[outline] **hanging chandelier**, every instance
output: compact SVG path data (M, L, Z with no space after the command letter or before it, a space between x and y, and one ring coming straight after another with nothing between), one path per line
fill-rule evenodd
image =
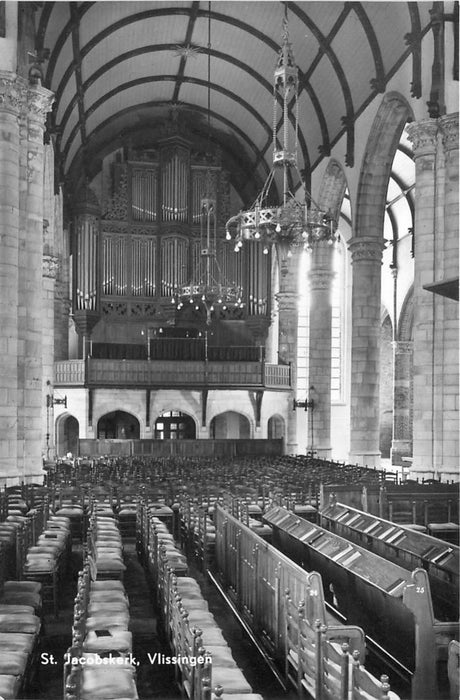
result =
M227 282L224 277L220 268L217 257L217 239L216 198L212 192L212 180L211 173L208 169L206 176L206 186L205 193L201 200L200 235L200 258L192 280L189 284L178 289L173 301L178 311L191 304L195 312L205 312L207 325L211 324L214 312L221 317L235 316L235 310L244 308L241 287Z
M220 267L217 256L217 187L216 178L210 167L206 171L204 193L200 201L200 254L198 263L190 283L177 289L172 301L178 311L188 306L198 313L205 312L207 325L211 325L213 316L217 315L221 318L234 318L244 306L242 298L242 288L234 284L230 284L225 278ZM207 151L210 152L211 76L211 2L208 6L207 84L207 128L208 138Z
M263 252L268 254L270 245L276 244L283 260L291 254L291 249L299 246L311 251L316 242L324 241L331 246L335 241L336 223L331 213L323 210L317 205L306 189L297 164L298 118L298 73L289 39L287 19L286 14L283 23L283 40L274 74L273 97L273 164L264 186L249 210L241 211L226 222L226 240L234 240L234 252L239 252L246 240L259 240L264 246ZM282 177L282 204L274 205L270 200L272 185ZM305 196L304 201L297 200L290 187L295 172L300 183L304 184ZM288 112L291 106L294 119L293 138L289 126ZM281 108L281 117L277 116Z

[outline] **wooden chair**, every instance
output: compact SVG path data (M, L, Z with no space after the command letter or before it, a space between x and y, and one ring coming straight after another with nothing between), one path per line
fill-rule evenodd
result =
M398 695L391 691L387 675L382 675L379 680L365 669L360 663L359 659L360 655L358 651L354 651L352 655L352 666L350 696L351 700L399 700Z
M320 698L322 683L321 648L321 623L318 619L313 626L300 614L298 619L299 629L299 644L298 648L300 681L300 696L307 694L316 698Z
M321 626L321 686L319 695L317 697L321 700L348 700L350 660L348 644L345 642L341 644L327 640L327 626Z
M302 601L298 606L293 602L288 591L286 591L285 600L285 673L286 681L292 685L300 697L301 693L301 674L299 658L299 618L303 611L304 604Z

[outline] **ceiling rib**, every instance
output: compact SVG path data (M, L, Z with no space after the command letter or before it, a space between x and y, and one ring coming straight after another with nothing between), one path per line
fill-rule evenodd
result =
M156 45L135 50L122 55L105 64L86 81L83 86L84 90L92 84L104 74L108 70L119 64L120 62L142 54L148 52L173 50L176 45L167 44ZM225 61L246 72L268 91L272 95L272 85L249 66L231 56L212 49L211 55L216 58ZM61 132L64 131L66 124L71 115L70 102L60 123ZM73 137L69 136L66 148L68 150L69 143ZM71 101L72 106L75 104L76 96ZM271 133L271 126L268 133ZM56 98L58 101L58 92ZM69 68L69 76L70 74L70 66Z
M188 23L184 42L184 46L188 46L190 45L198 13L199 6L199 2L193 2ZM184 77L184 73L187 60L186 55L182 55L179 65L172 101L174 103L178 103L180 88Z
M79 118L79 127L81 138L83 154L86 154L87 145L86 122L84 103L84 93L82 85L80 42L80 18L77 4L71 1L69 5L71 17L72 35L73 61L73 65L75 73L76 88L77 102ZM83 159L83 166L86 171L86 156Z
M371 87L376 90L377 93L383 93L385 90L386 82L382 55L376 34L367 14L363 7L361 2L354 2L349 4L351 4L356 15L360 21L367 38L373 57L375 69L375 78L371 80Z

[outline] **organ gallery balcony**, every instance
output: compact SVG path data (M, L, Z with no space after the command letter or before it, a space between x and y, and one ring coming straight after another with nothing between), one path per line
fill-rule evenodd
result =
M134 359L98 358L90 357L85 360L72 360L55 362L55 386L107 387L167 388L171 387L190 388L220 388L224 387L261 388L287 390L291 389L291 366L266 363L263 359L256 361L234 360L214 360Z

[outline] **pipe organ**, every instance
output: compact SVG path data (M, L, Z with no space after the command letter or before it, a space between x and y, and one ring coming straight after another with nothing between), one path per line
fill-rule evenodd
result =
M73 305L75 313L97 320L103 318L106 324L120 320L147 324L155 320L163 323L183 325L185 308L181 311L172 302L182 288L193 288L206 273L214 279L222 278L221 283L243 289L243 306L231 314L225 316L225 320L244 319L251 316L269 317L270 281L270 255L261 255L260 246L248 245L243 252L236 254L233 245L225 240L224 224L229 216L230 184L217 154L205 153L201 143L195 144L178 135L165 137L150 149L130 149L119 155L105 172L102 192L109 192L102 217L87 208L76 213L74 221L74 282ZM212 213L217 223L217 234L209 244L203 236L203 203L207 198L215 203Z
M94 193L89 187L85 186L78 193L75 199L74 206L73 239L73 272L72 276L73 286L73 312L75 324L80 335L85 338L89 337L92 329L99 319L99 254L100 232L100 208L98 200Z

